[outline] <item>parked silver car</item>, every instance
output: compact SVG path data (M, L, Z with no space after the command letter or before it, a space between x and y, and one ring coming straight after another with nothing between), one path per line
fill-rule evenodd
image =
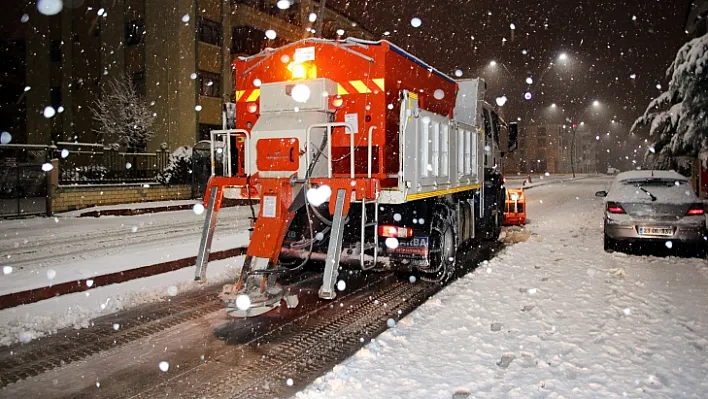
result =
M604 246L606 251L614 250L620 242L630 244L639 242L648 243L657 242L672 248L674 244L692 244L703 255L706 245L706 220L703 202L697 198L687 178L673 171L656 171L645 170L620 173L615 178L608 192L600 191L594 195L605 198L604 217Z

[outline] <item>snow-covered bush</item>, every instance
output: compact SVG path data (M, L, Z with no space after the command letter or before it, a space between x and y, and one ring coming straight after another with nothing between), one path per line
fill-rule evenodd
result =
M685 44L678 52L675 59L667 71L667 76L670 80L667 90L658 97L651 101L643 116L637 119L632 128L632 131L639 127L649 125L651 136L658 136L653 146L657 154L670 157L681 156L699 157L705 163L708 159L708 68L708 35L704 35Z
M157 178L158 182L165 184L182 184L191 183L192 179L192 161L193 151L192 147L187 146L180 147L170 155L167 166L160 173Z

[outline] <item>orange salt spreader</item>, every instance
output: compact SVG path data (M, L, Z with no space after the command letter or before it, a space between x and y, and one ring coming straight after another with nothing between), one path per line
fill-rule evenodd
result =
M526 198L524 189L506 189L506 204L503 225L508 226L521 225L525 225L527 216L526 211Z

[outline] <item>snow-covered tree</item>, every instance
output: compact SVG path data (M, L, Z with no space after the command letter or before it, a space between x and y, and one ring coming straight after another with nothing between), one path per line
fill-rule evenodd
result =
M138 93L132 79L128 74L111 80L102 87L100 97L94 101L94 105L91 109L94 120L98 122L99 127L96 131L102 136L103 140L116 140L126 145L129 151L137 151L145 148L146 144L155 135L151 128L154 121L153 113L149 108L147 101Z
M653 147L655 152L663 156L673 157L682 156L698 157L705 163L708 159L708 35L704 35L685 44L678 52L675 59L666 72L670 82L665 92L655 99L651 101L643 116L637 119L631 129L634 130L641 126L649 126L650 134L656 137Z

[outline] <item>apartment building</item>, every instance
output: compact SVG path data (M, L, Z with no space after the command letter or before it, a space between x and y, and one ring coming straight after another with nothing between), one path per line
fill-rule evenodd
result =
M46 144L59 141L105 142L95 131L96 125L90 110L103 85L111 79L127 75L131 76L138 91L144 95L155 115L154 136L146 149L153 151L164 145L171 149L207 138L209 130L221 127L223 104L232 100L234 94L232 64L233 57L254 54L266 48L313 36L316 23L311 14L317 15L319 3L311 0L292 0L289 9L278 9L276 0L81 0L65 1L61 12L53 16L39 14L34 0L23 0L12 6L12 10L0 17L5 35L0 50L6 57L0 57L10 71L0 75L0 82L6 90L2 97L1 130L12 131L15 143ZM374 36L355 21L332 9L326 9L322 37L332 38L349 36L373 40ZM52 118L44 118L43 111L48 104L62 111ZM266 30L274 30L277 36L272 40L265 37Z
M548 124L546 125L535 125L521 126L519 133L519 143L517 151L510 156L505 165L506 173L566 173L570 171L570 146L572 131L569 126L563 125Z

